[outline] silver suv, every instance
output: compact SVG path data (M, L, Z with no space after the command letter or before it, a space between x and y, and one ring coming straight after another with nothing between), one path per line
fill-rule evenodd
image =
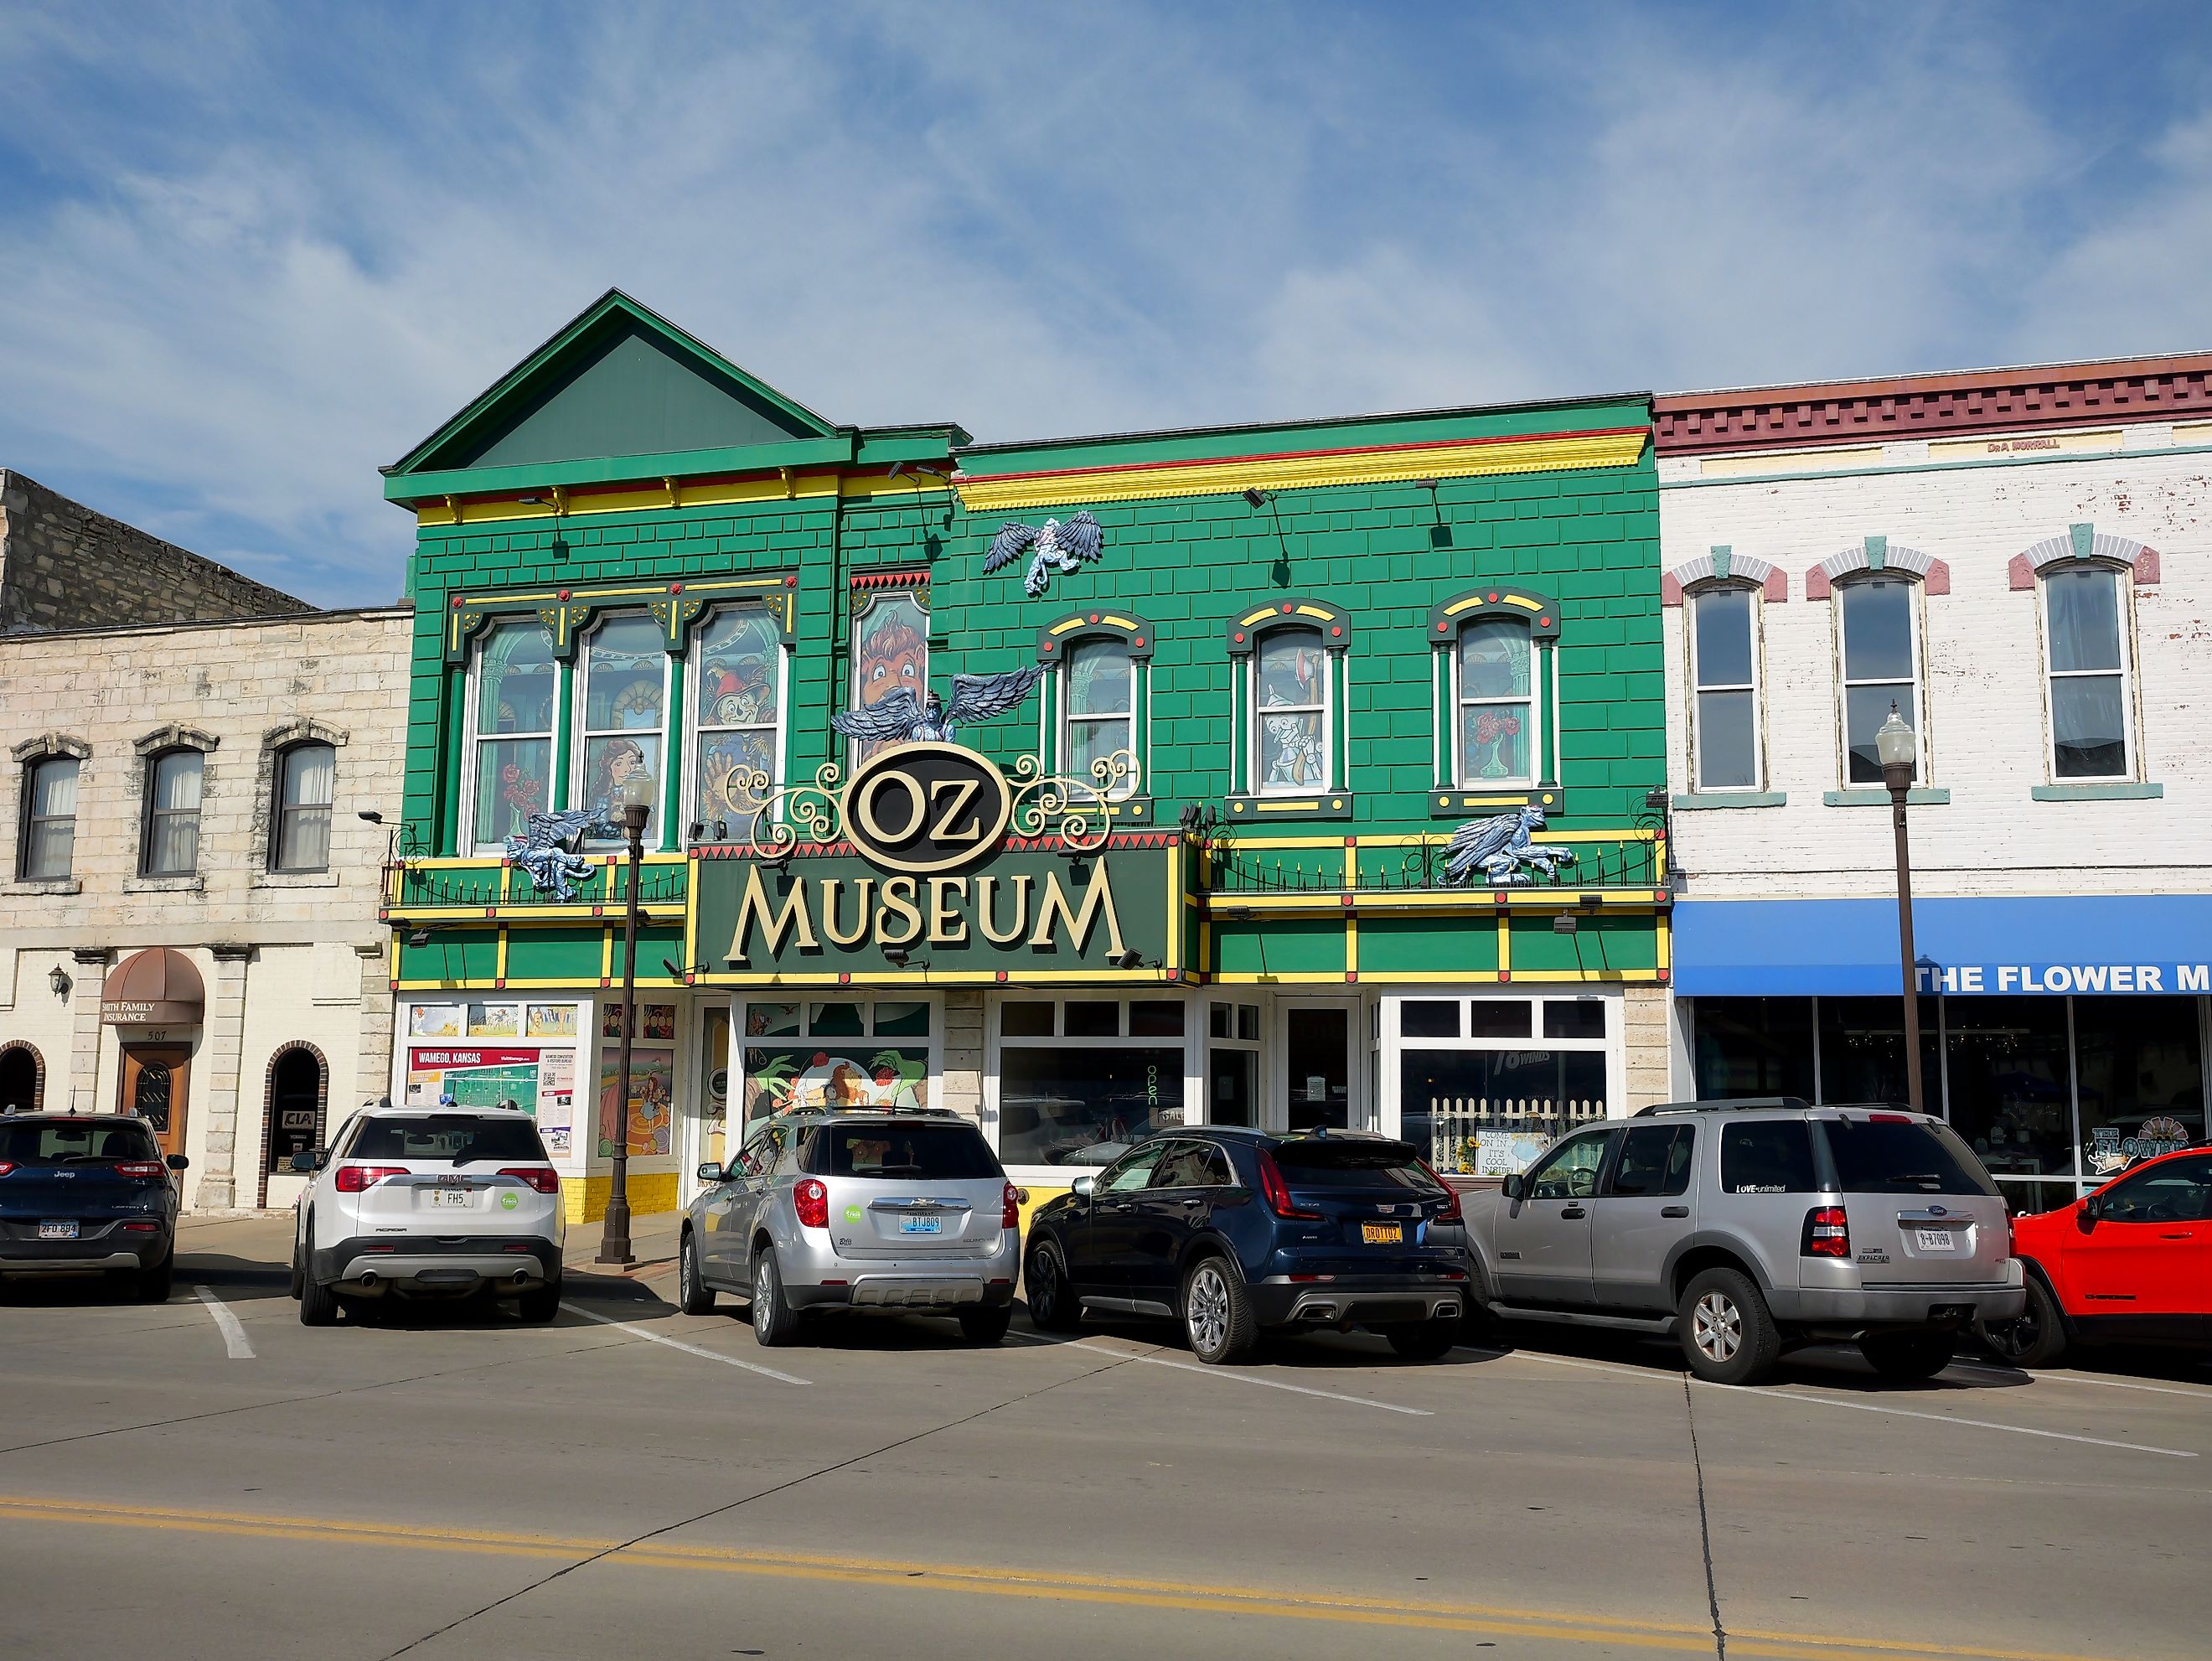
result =
M679 1234L679 1304L686 1313L708 1313L720 1289L750 1298L755 1338L765 1347L790 1343L805 1312L849 1308L953 1316L971 1343L997 1343L1008 1329L1018 1263L1020 1190L1007 1182L996 1156L974 1123L945 1110L817 1110L776 1117L757 1129L727 1166L702 1165L697 1175L707 1187L685 1211Z
M1578 1131L1555 1143L1523 1174L1465 1199L1468 1241L1480 1297L1492 1314L1677 1335L1692 1372L1715 1383L1752 1384L1769 1374L1784 1348L1814 1341L1855 1340L1871 1366L1893 1380L1930 1378L1950 1360L1957 1332L1972 1322L2005 1319L2025 1306L2023 1269L2012 1256L2006 1208L1974 1153L1940 1120L1884 1106L1813 1107L1797 1098L1650 1106L1632 1119Z

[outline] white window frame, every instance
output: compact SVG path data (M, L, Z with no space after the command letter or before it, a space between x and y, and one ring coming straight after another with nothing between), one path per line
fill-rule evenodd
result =
M1545 650L1528 623L1495 612L1472 618L1460 626L1441 648L1446 660L1443 670L1450 698L1450 723L1445 737L1449 779L1454 788L1532 788L1547 776L1545 748L1553 702L1547 701ZM1530 689L1523 697L1468 697L1462 681L1462 653L1466 630L1480 622L1498 621L1524 629L1529 650ZM1518 703L1527 709L1528 771L1520 776L1468 776L1462 741L1464 713L1470 703L1486 707ZM1556 664L1556 644L1549 654Z
M1618 990L1594 991L1586 985L1579 989L1535 984L1471 993L1466 986L1447 984L1428 989L1395 988L1381 998L1379 1024L1379 1128L1385 1136L1402 1135L1401 1054L1406 1048L1449 1050L1473 1052L1538 1049L1603 1054L1606 1059L1606 1112L1590 1124L1607 1124L1631 1116L1627 1098L1625 1000ZM1405 1037L1401 1030L1402 1010L1408 1001L1448 1001L1468 1004L1509 998L1532 1003L1530 1037L1474 1037L1467 1036L1470 1023L1465 1008L1460 1015L1461 1037ZM1595 998L1606 1008L1605 1031L1600 1039L1543 1037L1543 1005L1549 1002L1574 1003ZM1427 1159L1430 1150L1418 1150Z
M1923 580L1902 570L1858 571L1832 583L1834 675L1838 773L1842 789L1881 788L1879 782L1855 781L1850 773L1848 691L1854 686L1907 687L1911 697L1894 699L1902 712L1908 711L1916 738L1916 769L1911 788L1926 788L1934 776L1925 685L1925 585ZM1854 682L1846 678L1848 592L1878 582L1898 582L1906 587L1909 621L1908 641L1911 656L1911 678L1905 684L1883 678Z
M1185 1126L1205 1123L1202 1105L1198 1117L1192 1117L1192 1104L1204 1098L1206 999L1169 985L1138 992L1121 992L1095 998L1053 989L995 993L988 1000L982 1128L994 1151L1000 1150L1004 1052L1007 1048L1053 1049L1073 1043L1087 1047L1131 1049L1181 1047L1183 1054L1182 1110ZM1185 1007L1182 1038L1128 1037L1128 1005L1132 1001L1181 1001ZM1066 1006L1069 1002L1117 1002L1121 1007L1117 1020L1118 1037L1065 1037ZM1054 1006L1053 1035L1006 1038L1003 1032L1003 1009L1008 1002L1049 1002ZM1076 1176L1096 1173L1102 1167L1035 1165L1007 1165L1009 1177L1018 1183L1066 1188Z
M1298 796L1344 789L1337 762L1338 686L1342 676L1343 647L1330 647L1321 628L1303 622L1272 627L1255 636L1244 667L1243 689L1247 718L1243 766L1249 794L1258 796ZM1268 715L1297 715L1313 712L1316 705L1261 705L1259 700L1259 663L1269 641L1291 634L1310 636L1323 660L1322 697L1320 705L1325 776L1320 784L1272 784L1264 778L1261 723Z
M1766 788L1762 636L1764 596L1759 585L1743 581L1707 583L1686 593L1684 605L1686 646L1689 666L1688 723L1692 791L1703 794L1755 793ZM1709 785L1704 778L1701 697L1707 692L1747 691L1752 698L1753 782L1741 785ZM1741 593L1746 597L1750 679L1745 683L1717 683L1708 687L1703 681L1698 656L1698 606L1705 599L1722 593Z
M1269 1004L1255 988L1214 989L1192 1007L1204 1019L1205 1031L1200 1035L1196 1123L1209 1124L1222 1123L1215 1117L1213 1098L1210 1092L1212 1054L1215 1051L1232 1051L1253 1056L1253 1129L1267 1129L1270 1072L1267 1041L1269 1034ZM1226 1011L1229 1035L1214 1036L1211 1028L1214 1011ZM1240 1037L1240 1012L1249 1009L1255 1016L1253 1037Z
M2036 573L2038 633L2041 648L2045 770L2048 782L2057 785L2130 782L2139 778L2140 756L2136 731L2135 701L2135 629L2132 570L2096 561L2083 564L2063 561ZM2088 678L2111 676L2113 670L2057 671L2052 666L2048 580L2086 569L2101 573L2115 586L2124 770L2116 775L2059 775L2057 766L2053 682L2057 678Z
M684 821L680 827L688 836L691 812L699 806L700 757L705 736L721 733L760 730L763 723L731 727L706 720L702 689L705 637L716 618L734 611L757 610L774 625L775 613L759 601L744 601L718 607L694 625L685 655L685 727L680 795ZM787 778L792 650L779 642L773 671L776 678L776 715L774 727L771 793ZM710 839L720 840L710 821L704 834ZM743 827L732 825L727 834L733 837L744 835Z
M556 687L551 703L552 728L546 733L483 733L480 729L481 680L484 651L502 626L542 626L532 613L520 612L495 618L474 637L464 685L464 747L457 846L468 855L481 855L503 852L503 841L495 839L488 843L479 840L474 821L480 750L485 742L543 738L548 744L547 811L556 811L562 805L554 800L555 766L569 724L566 698L562 695L567 672L558 658L551 654L549 635L549 661Z
M603 611L592 619L590 629L578 639L575 660L569 678L569 695L561 713L567 720L568 751L568 787L564 806L576 810L592 807L586 760L592 739L636 736L648 728L591 728L588 719L592 642L610 624L641 618L652 622L650 611L623 607ZM661 752L656 772L653 822L647 834L647 852L668 843L661 822L661 806L665 800L670 744L668 714L675 667L664 650L661 665L660 724L649 733L659 739ZM587 850L606 851L619 847L621 839L586 837L579 845Z
M1128 742L1115 748L1127 751L1136 764L1135 770L1106 794L1109 800L1125 800L1141 793L1146 776L1146 758L1139 747L1143 742L1140 724L1149 696L1149 679L1128 639L1119 635L1099 632L1077 636L1068 642L1055 671L1056 743L1053 770L1064 776L1079 777L1073 772L1075 751L1070 724L1078 720L1099 726L1114 723L1126 727ZM1072 709L1074 676L1078 659L1085 648L1109 642L1121 646L1127 655L1130 704L1126 715L1078 716ZM1089 783L1088 770L1078 778L1079 782Z

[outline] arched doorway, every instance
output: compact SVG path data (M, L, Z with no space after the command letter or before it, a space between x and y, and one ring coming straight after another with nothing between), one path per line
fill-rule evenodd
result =
M36 1110L43 1105L44 1069L42 1058L35 1047L23 1041L15 1041L0 1047L0 1110Z
M290 1173L292 1155L322 1147L329 1074L321 1053L311 1044L295 1041L279 1050L270 1062L264 1123L264 1147L257 1206L266 1207L270 1175Z

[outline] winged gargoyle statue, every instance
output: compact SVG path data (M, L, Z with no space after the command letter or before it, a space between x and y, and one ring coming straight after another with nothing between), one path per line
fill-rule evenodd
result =
M586 877L592 867L590 861L574 853L573 845L595 817L592 810L582 809L557 812L533 812L527 817L525 834L506 838L503 855L508 861L525 869L540 894L550 893L555 901L567 904L576 898L574 885Z
M1103 529L1090 511L1078 511L1065 523L1048 518L1041 528L1010 520L996 533L982 567L986 574L996 572L1029 551L1033 553L1024 581L1024 593L1034 598L1045 594L1052 574L1073 572L1083 563L1096 563L1102 558Z
M954 741L957 727L999 716L1019 706L1045 672L1044 666L1030 665L1017 670L988 675L957 674L953 677L951 702L947 705L933 690L921 701L909 687L900 686L876 702L831 716L834 727L848 736L872 742Z
M1479 867L1494 886L1528 885L1534 879L1526 867L1541 868L1548 874L1561 866L1576 861L1571 849L1533 844L1532 833L1545 827L1547 818L1540 806L1532 803L1513 812L1469 822L1456 830L1448 847L1445 880L1449 885L1466 884Z

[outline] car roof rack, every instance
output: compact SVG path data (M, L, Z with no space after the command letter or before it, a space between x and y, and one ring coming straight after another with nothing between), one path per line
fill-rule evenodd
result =
M1786 1110L1810 1110L1814 1104L1803 1098L1793 1096L1775 1096L1725 1100L1664 1103L1648 1105L1638 1110L1634 1116L1639 1117L1681 1113Z

